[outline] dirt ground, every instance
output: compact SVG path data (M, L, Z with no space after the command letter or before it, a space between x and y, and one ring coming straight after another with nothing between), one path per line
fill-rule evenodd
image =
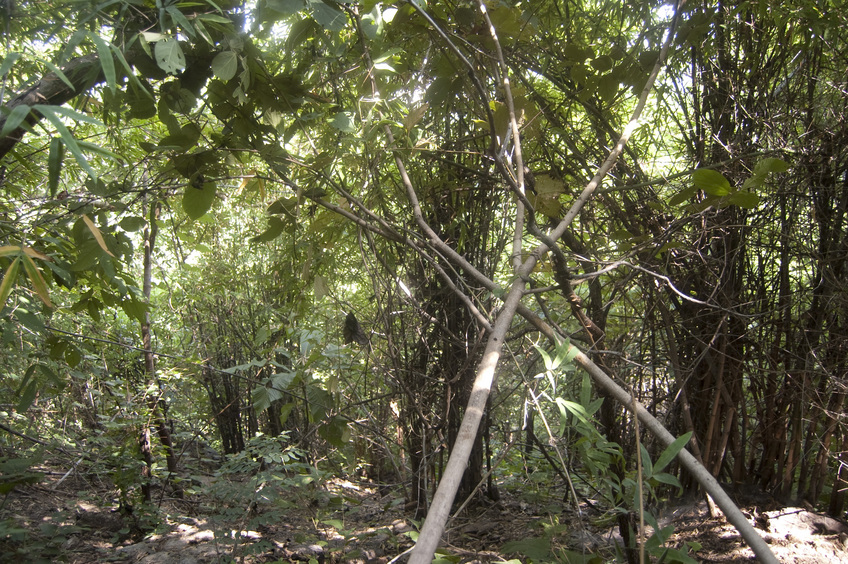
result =
M299 499L262 520L262 508L241 508L228 516L215 515L201 492L181 498L160 496L158 515L167 515L163 521L145 527L144 516L118 506L113 486L81 477L60 480L62 473L49 473L39 484L18 486L0 508L0 562L66 562L73 563L126 562L150 564L190 564L220 562L294 562L386 564L412 546L416 528L397 489L378 488L372 484L333 480L310 499ZM442 562L530 562L606 562L615 559L616 529L610 524L605 528L567 508L528 502L521 492L503 491L499 503L481 504L451 521L444 537ZM848 563L848 525L801 507L781 507L770 500L754 497L738 501L782 563ZM736 563L757 561L733 527L720 518L711 518L703 501L668 508L660 513L659 527L673 526L674 532L665 545L676 549L690 545L699 549L689 554L697 562ZM652 553L648 561L674 560ZM572 560L565 560L566 549Z

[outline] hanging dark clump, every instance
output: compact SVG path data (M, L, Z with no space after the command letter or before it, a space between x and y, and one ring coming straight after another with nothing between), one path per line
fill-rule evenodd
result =
M354 342L364 347L368 342L368 338L364 332L358 320L353 312L349 312L345 319L343 330L343 335L344 343L347 344Z

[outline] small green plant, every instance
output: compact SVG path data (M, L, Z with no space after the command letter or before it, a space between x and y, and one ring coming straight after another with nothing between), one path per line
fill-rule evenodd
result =
M267 550L267 546L261 541L246 547L242 544L243 535L248 531L278 522L284 517L286 511L296 503L298 497L307 498L314 497L314 487L325 479L323 473L303 461L305 457L301 451L288 444L287 434L274 437L258 435L249 441L244 451L228 456L209 485L196 487L189 491L195 493L201 492L209 496L213 502L211 522L216 526L215 539L220 545L228 546L233 557L240 551L244 553Z

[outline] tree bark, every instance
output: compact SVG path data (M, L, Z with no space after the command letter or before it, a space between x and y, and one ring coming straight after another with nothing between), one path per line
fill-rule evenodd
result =
M62 70L73 86L67 84L54 72L47 73L36 83L10 100L6 107L10 110L20 105L32 106L37 104L54 105L61 105L67 102L105 80L100 63L99 54L89 54L70 61ZM22 139L28 128L21 126L0 139L0 160L9 153ZM33 112L25 120L29 127L40 121L41 116ZM4 127L8 116L3 114L0 118L0 130Z

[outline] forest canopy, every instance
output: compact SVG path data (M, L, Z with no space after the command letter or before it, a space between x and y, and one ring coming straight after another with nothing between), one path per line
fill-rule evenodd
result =
M837 2L745 2L487 1L184 0L0 3L3 30L0 66L0 310L4 354L0 363L0 490L38 481L47 464L108 476L121 506L147 507L150 524L162 518L152 502L159 490L186 497L186 453L197 447L233 472L287 468L289 489L339 476L393 485L410 515L426 523L420 535L437 543L448 514L466 500L497 499L532 468L569 505L586 503L620 527L627 561L635 562L637 520L648 504L707 487L687 459L725 486L755 486L780 500L802 500L834 517L844 517L848 481L848 431L844 414L848 352L848 149L845 5ZM0 512L0 542L19 542L13 520ZM413 557L429 562L436 544Z

